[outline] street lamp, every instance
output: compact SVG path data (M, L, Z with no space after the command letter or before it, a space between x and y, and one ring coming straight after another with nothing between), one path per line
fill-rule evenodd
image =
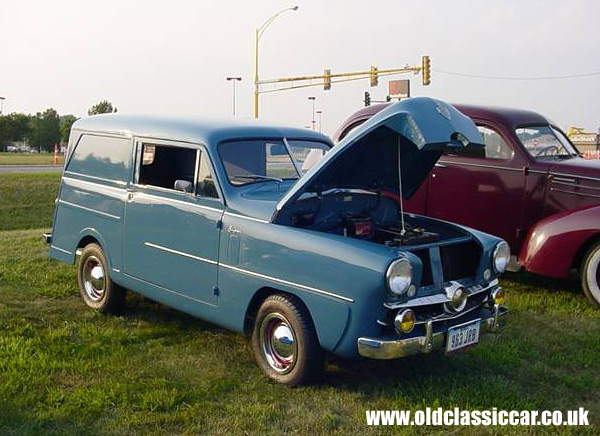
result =
M287 11L297 11L299 6L293 6L281 10L272 16L268 19L259 27L255 28L255 45L254 80L254 118L258 120L259 112L259 56L258 52L259 42L265 31L268 27L278 16Z
M323 132L322 131L322 110L321 110L316 111L316 112L318 116L319 133Z
M6 97L0 97L0 115L3 115L3 106L5 98Z
M241 81L243 79L240 77L226 77L226 80L232 82L232 106L233 116L235 116L236 106L235 100L236 86L235 86L237 81Z
M316 97L312 96L309 96L307 100L312 101L312 119L311 123L312 127L312 130L315 130L315 123L316 125L315 118L315 103Z

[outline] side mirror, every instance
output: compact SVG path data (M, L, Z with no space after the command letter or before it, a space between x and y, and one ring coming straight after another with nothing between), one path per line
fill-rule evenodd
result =
M188 193L192 193L193 191L193 183L190 182L185 180L176 180L174 184L174 189L177 191Z

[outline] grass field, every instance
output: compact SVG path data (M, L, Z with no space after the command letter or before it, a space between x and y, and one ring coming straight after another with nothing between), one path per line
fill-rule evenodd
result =
M0 152L0 165L50 165L54 164L54 153L14 153ZM64 157L62 154L59 158L60 165L64 163Z
M328 360L324 381L313 386L289 389L267 381L255 364L245 338L130 294L127 309L121 316L104 316L85 308L76 291L75 268L49 260L40 236L49 224L49 208L37 222L20 218L8 226L5 218L24 215L5 212L13 200L19 208L35 201L52 204L57 176L30 175L48 196L10 188L9 177L1 179L0 252L0 435L87 435L306 434L317 435L346 434L473 435L522 434L597 435L600 418L600 312L591 309L573 282L544 280L525 275L511 276L501 284L509 291L507 327L501 334L487 338L475 349L449 358L437 353L390 362ZM455 427L367 428L365 421L365 409L416 409L433 408L559 410L587 408L593 428Z
M28 228L38 228L51 226L52 214L54 207L54 200L57 196L60 173L19 173L17 174L0 174L0 230L6 230Z

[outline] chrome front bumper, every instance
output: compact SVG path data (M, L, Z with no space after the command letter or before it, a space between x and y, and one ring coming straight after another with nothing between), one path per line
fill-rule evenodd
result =
M382 340L378 339L361 337L357 340L359 354L364 357L376 359L395 359L417 354L426 353L443 348L445 344L446 331L433 333L433 322L429 321L426 325L426 332L425 336L421 336L395 340ZM504 316L507 312L506 308L496 305L492 316L481 319L481 329L480 333L494 332L500 330L500 317Z

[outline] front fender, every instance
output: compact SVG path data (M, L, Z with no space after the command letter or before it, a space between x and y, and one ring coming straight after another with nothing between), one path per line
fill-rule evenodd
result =
M574 259L587 241L600 234L600 206L592 206L568 211L547 217L535 224L529 232L519 256L519 262L527 271L538 274L553 277L563 278L568 276L573 265Z

